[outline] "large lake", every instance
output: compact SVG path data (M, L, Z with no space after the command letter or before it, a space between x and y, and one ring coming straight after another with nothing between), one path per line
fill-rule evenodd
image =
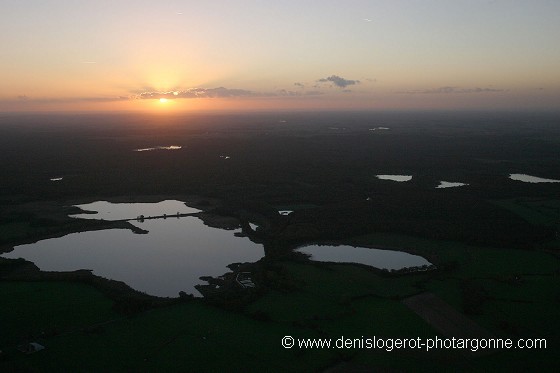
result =
M70 215L75 218L113 220L132 219L136 218L142 214L146 217L153 216L160 216L164 214L170 215L179 213L186 214L200 212L200 210L187 206L183 202L175 200L167 200L155 203L113 203L106 201L99 201L87 204L77 205L80 209L89 213Z
M114 229L76 233L57 238L43 240L36 243L17 246L12 252L1 255L7 258L24 258L36 264L43 271L72 271L80 269L90 269L96 275L124 282L133 288L151 295L166 297L176 297L181 290L199 296L194 286L201 283L200 276L219 276L229 271L227 265L237 262L256 262L265 255L262 245L254 243L247 238L233 235L239 230L226 230L208 227L199 218L192 216L178 218L171 215L194 213L200 211L185 205L182 201L169 200L156 203L113 203L102 201L77 206L83 210L96 212L71 215L76 218L113 220L134 219L142 214L146 217L168 215L166 219L154 219L141 222L134 220L130 223L150 232L146 234L136 234L126 229ZM431 264L421 257L403 252L359 247L310 245L297 250L313 255L313 260L366 264L378 268L397 269Z
M124 282L133 288L151 295L177 297L180 290L200 296L194 285L202 283L199 276L219 276L229 271L227 265L236 262L255 262L264 256L263 246L254 243L247 238L233 236L238 230L225 230L208 227L198 217L169 217L165 219L146 220L142 223L131 222L135 225L150 232L146 234L136 234L129 230L117 229L70 234L63 237L44 240L33 244L17 246L14 251L1 255L8 258L24 258L35 263L40 269L48 271L71 271L79 269L91 269L96 275ZM78 206L88 210L101 209L101 213L77 215L86 218L102 218L110 220L136 217L141 214L153 216L157 215L195 212L199 210L185 206L181 201L164 201L156 204L114 204L103 202Z

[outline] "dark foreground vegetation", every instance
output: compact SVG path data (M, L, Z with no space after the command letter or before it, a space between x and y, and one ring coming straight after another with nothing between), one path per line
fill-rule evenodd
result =
M234 265L230 274L219 280L223 291L205 293L206 299L193 299L185 294L175 299L160 299L136 292L119 282L98 278L89 272L47 273L22 260L0 259L0 319L5 326L0 334L0 371L66 371L235 370L239 371L382 370L430 370L452 366L462 370L557 369L560 340L560 266L559 262L560 184L527 184L507 178L512 172L560 180L560 116L554 114L456 113L275 113L247 115L193 115L186 117L142 117L131 115L0 116L0 250L5 251L16 245L84 230L134 227L130 224L69 219L73 204L105 199L123 202L189 198L207 213L208 225L235 221L252 240L262 243L266 255L259 263ZM283 349L280 343L282 336L326 338L373 336L396 337L445 337L444 333L425 321L403 303L409 296L429 291L492 334L504 338L547 338L547 349L495 351L481 356L454 351L332 349L318 350ZM423 272L391 273L357 265L316 263L292 252L292 248L317 241L400 249L428 258L438 269ZM236 272L250 271L257 286L246 290L234 284ZM47 349L27 355L17 351L16 345L39 340ZM399 183L375 178L377 174L413 175L411 182ZM435 189L441 180L469 184L459 188ZM183 146L180 150L133 151L138 149L172 145ZM260 223L256 232L249 228L248 221ZM276 213L282 209L295 211L286 217Z

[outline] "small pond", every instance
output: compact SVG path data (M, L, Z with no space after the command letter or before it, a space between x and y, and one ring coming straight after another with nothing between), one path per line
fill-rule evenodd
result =
M277 212L281 215L285 215L284 216L290 215L293 211L294 210L280 210Z
M509 178L512 180L524 182L529 183L560 183L560 180L542 178L534 176L523 174L510 174Z
M142 148L134 149L134 151L139 152L149 151L160 150L178 150L182 149L182 146L176 145L170 145L168 146L158 146L154 147Z
M424 265L428 266L432 264L422 257L404 252L399 251L376 249L343 245L336 246L326 245L311 245L299 248L296 251L311 255L311 260L327 262L346 263L358 263L382 269L395 270L412 267L419 267Z
M454 182L440 181L440 184L435 188L439 189L456 187L465 186L469 184L458 182Z
M389 180L399 182L404 182L409 181L412 179L412 175L376 175L377 178L383 180Z

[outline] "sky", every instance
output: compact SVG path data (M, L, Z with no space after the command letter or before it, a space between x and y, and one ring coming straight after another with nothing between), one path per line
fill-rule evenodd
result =
M560 109L560 1L556 0L363 0L217 0L209 1L171 0L167 1L119 0L2 0L0 4L0 111L100 111L137 110L160 111L235 110L295 110L354 109L367 110L452 109L543 110Z

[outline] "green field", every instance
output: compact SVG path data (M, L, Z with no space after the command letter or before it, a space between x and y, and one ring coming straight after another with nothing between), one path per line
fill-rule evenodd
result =
M149 117L141 114L72 116L68 115L7 116L0 118L0 178L0 252L19 245L77 232L112 228L133 229L130 223L72 219L73 205L100 200L119 202L159 201L170 198L181 200L219 218L207 222L230 227L258 221L260 229L243 233L264 247L265 257L257 263L232 266L232 271L253 271L256 289L242 289L226 275L220 291L208 291L206 299L157 299L130 289L125 284L97 277L88 272L47 273L39 271L32 263L0 258L0 372L87 371L361 371L560 371L560 239L560 184L550 183L523 183L507 177L516 172L560 180L560 128L557 114L452 112L368 113L356 112L264 113L260 114L180 115ZM288 334L296 338L435 337L441 331L404 305L404 298L428 292L496 337L548 339L547 349L498 351L485 356L456 351L333 349L283 349L280 339ZM436 266L437 270L413 273L392 273L357 265L312 262L290 251L297 246L318 243L348 245L401 250L424 257ZM45 345L44 351L26 355L15 347L31 340ZM132 150L168 144L182 145L181 151L136 152ZM379 174L412 174L411 182L396 183L375 177ZM441 180L466 183L460 188L435 189ZM278 210L295 210L289 216L279 216ZM49 179L55 175L65 178L53 184ZM370 131L384 125L389 131Z
M560 200L543 198L514 198L516 199L501 200L495 201L496 204L509 210L517 214L532 224L540 224L552 226L560 226Z
M277 264L296 287L288 293L270 289L239 312L222 310L197 300L184 304L151 310L127 318L112 310L112 302L96 290L84 285L55 282L1 282L0 287L1 297L11 301L2 303L0 314L3 326L0 349L4 351L0 370L20 369L32 371L75 371L87 365L88 370L145 371L160 369L171 371L197 370L208 371L312 371L338 365L342 369L364 366L392 369L421 370L445 369L450 364L464 370L483 370L489 368L501 370L536 367L549 368L559 364L556 355L560 332L557 309L560 296L558 277L560 266L558 258L544 252L473 247L449 242L436 242L402 236L378 234L354 238L353 242L413 248L415 253L435 258L442 269L436 272L393 276L356 265L296 262L286 261ZM550 347L546 350L502 351L490 355L473 357L454 351L394 350L390 352L382 350L343 349L317 350L283 349L279 341L287 334L297 338L357 338L370 336L399 338L434 337L439 333L399 301L403 298L426 290L432 292L463 313L470 300L465 287L473 288L484 296L468 316L496 336L512 338L545 337ZM27 356L15 350L15 345L33 335L47 349ZM447 263L455 263L451 270L443 269ZM518 356L524 356L524 365L519 365Z

